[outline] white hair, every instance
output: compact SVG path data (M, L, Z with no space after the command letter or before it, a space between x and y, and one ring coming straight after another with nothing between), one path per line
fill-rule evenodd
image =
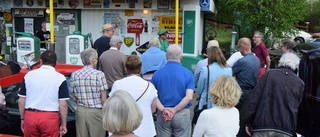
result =
M160 47L159 46L159 42L158 38L154 37L152 38L151 38L149 42L150 46Z
M107 99L103 106L102 111L102 119L103 125L102 125L104 129L114 134L117 134L122 135L131 133L138 128L142 120L142 112L138 105L132 97L128 92L121 90L117 90L111 97Z
M167 60L180 60L180 59L182 55L182 51L181 47L177 44L174 44L170 45L167 49L166 54Z
M283 54L280 59L279 62L278 67L288 67L292 69L292 70L296 70L298 67L300 62L300 58L295 54L290 52Z

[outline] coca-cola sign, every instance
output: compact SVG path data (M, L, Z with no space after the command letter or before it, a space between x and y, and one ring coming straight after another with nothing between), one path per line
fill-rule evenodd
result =
M136 35L135 40L136 46L140 46L140 34L142 33L144 26L142 19L128 19L127 26L127 32L130 33L135 33Z
M128 19L127 28L127 32L130 33L142 33L144 27L142 19Z

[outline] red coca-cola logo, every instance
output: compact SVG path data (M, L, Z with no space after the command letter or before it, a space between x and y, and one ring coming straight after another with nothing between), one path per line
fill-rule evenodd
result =
M142 33L144 26L142 19L128 19L127 28L127 32L130 33Z

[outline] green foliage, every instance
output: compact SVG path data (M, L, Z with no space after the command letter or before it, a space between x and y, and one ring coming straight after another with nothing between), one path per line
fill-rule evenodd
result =
M217 4L218 13L216 17L217 20L228 22L233 22L242 26L239 33L240 37L247 37L251 38L254 31L260 31L265 34L265 38L269 38L271 34L275 37L287 37L282 35L285 33L290 34L295 32L291 31L295 28L294 25L305 19L309 11L310 6L308 4L305 0L222 0L216 0ZM268 43L267 41L264 42Z
M311 3L310 13L308 17L308 21L310 21L309 28L310 28L309 31L312 32L317 33L315 32L320 32L320 7L319 9L320 5L320 1L316 0L315 1Z
M224 49L228 51L230 51L231 42L232 34L232 30L230 29L226 29L222 27L218 27L216 30L217 34L217 37L215 38L218 42L219 40L219 46Z

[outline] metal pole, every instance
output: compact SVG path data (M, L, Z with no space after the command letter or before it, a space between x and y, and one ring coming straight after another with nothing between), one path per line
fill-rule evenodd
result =
M49 14L50 18L50 40L47 50L51 50L51 51L55 52L55 45L54 41L55 43L54 34L54 15L53 4L53 0L50 0L49 8L50 10L50 16Z
M50 12L50 37L51 43L54 43L55 39L54 41L54 17L53 4L53 0L50 0L50 6L49 4Z
M179 0L174 1L176 2L175 11L176 16L175 17L175 44L178 44L179 30Z

